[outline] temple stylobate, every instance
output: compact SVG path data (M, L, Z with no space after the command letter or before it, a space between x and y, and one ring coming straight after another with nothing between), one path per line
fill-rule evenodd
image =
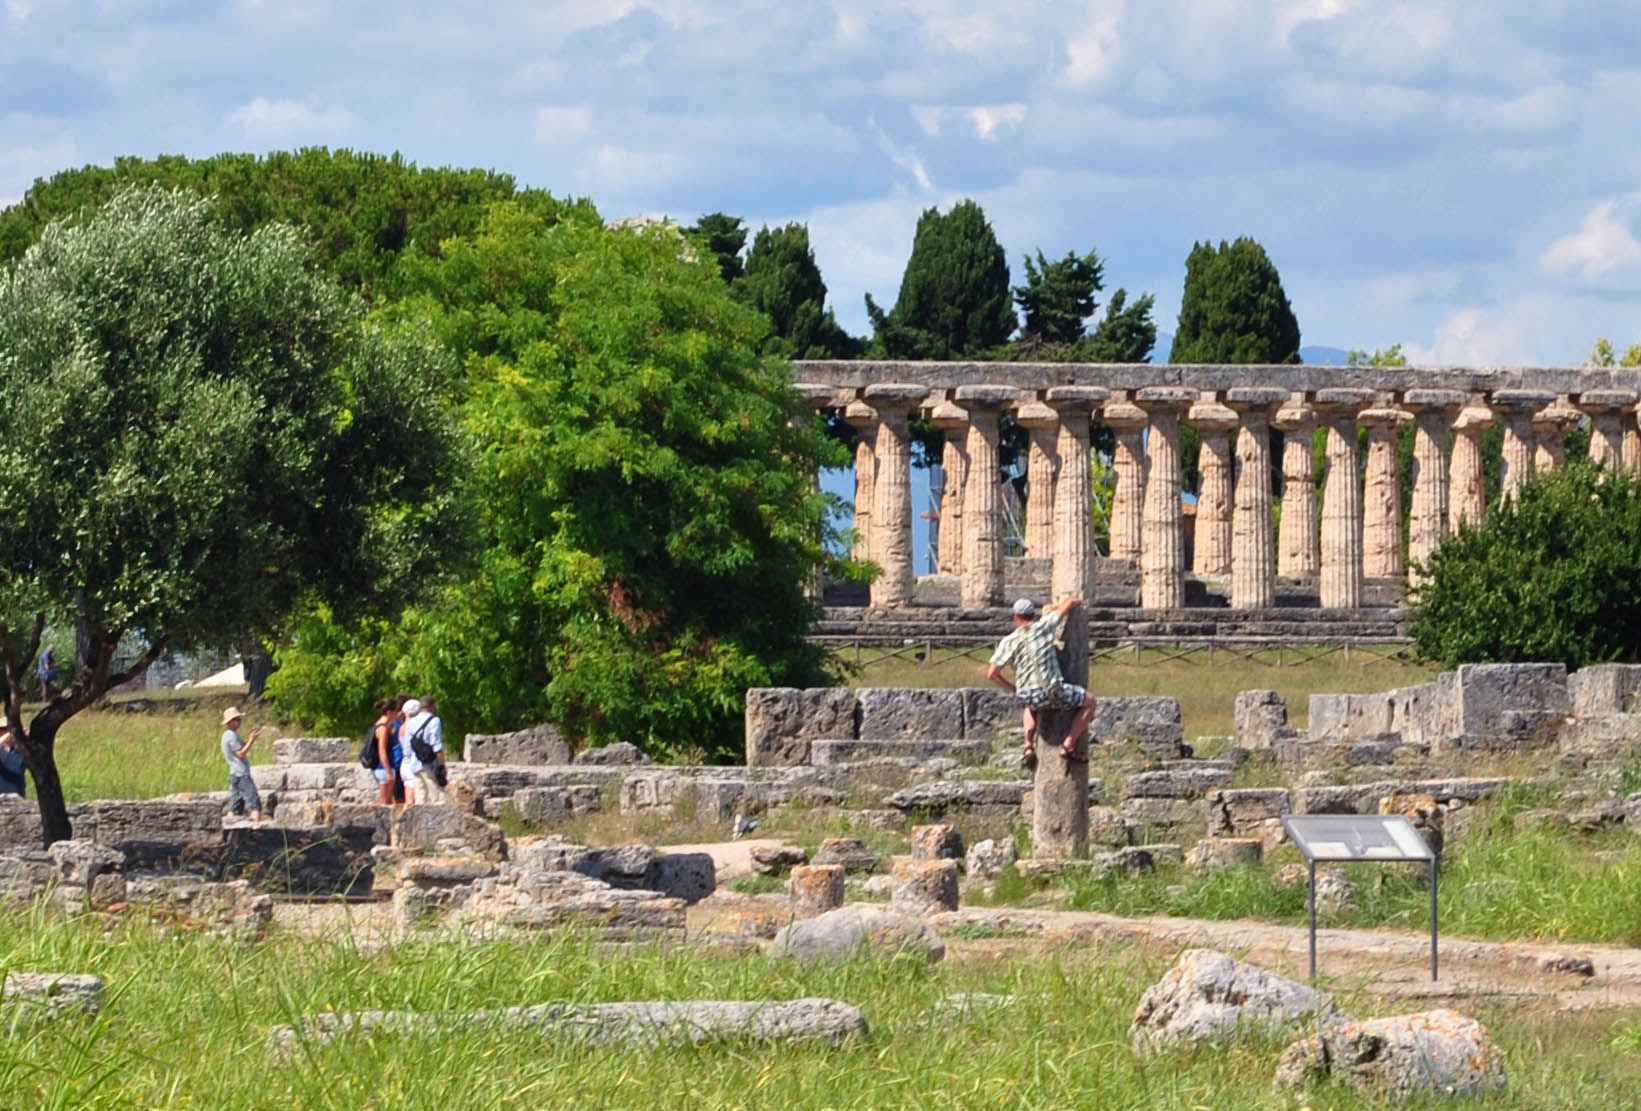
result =
M1104 579L1132 584L1130 607L1158 614L1205 603L1243 612L1298 605L1339 612L1399 603L1408 576L1461 521L1481 522L1487 512L1480 439L1494 422L1503 426L1503 498L1534 472L1561 465L1567 432L1588 421L1592 456L1611 466L1641 467L1641 371L1624 368L1466 368L799 361L794 375L811 407L838 413L863 432L856 458L857 553L883 569L870 594L874 610L942 602L938 593L919 597L910 533L908 421L928 417L945 437L947 476L936 514L941 524L935 576L956 584L945 604L967 610L1001 607L1013 581L1025 581L1059 597L1073 592L1093 601ZM1023 523L1025 579L1010 578L998 474L999 427L1006 416L1028 431L1028 494ZM1108 554L1101 556L1091 540L1090 431L1104 426L1114 435ZM1187 425L1199 434L1201 490L1191 517L1181 504L1180 432ZM1412 425L1411 497L1404 501L1397 432ZM1326 461L1318 513L1312 442L1318 428L1326 435Z

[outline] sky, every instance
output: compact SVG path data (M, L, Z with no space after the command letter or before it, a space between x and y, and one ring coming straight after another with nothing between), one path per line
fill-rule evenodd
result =
M558 194L590 197L606 217L738 214L751 225L805 222L840 321L865 333L864 293L892 305L920 211L971 197L984 207L1020 281L1022 256L1099 250L1108 288L1156 294L1159 329L1172 333L1192 243L1252 235L1276 262L1307 343L1369 349L1400 343L1416 364L1578 365L1600 335L1623 347L1641 339L1641 7L1632 0L1106 0L1049 2L944 0L583 0L497 3L124 0L0 0L0 205L15 203L37 177L119 156L277 150L314 144L403 154L421 164L491 167Z

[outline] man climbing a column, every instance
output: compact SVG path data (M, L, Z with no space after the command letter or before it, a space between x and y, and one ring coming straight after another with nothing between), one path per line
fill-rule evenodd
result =
M1038 710L1076 710L1059 753L1067 760L1086 761L1077 747L1092 718L1095 700L1087 689L1063 678L1056 650L1055 635L1062 621L1081 604L1079 599L1072 597L1040 614L1037 604L1026 597L1013 603L1014 630L1001 640L988 665L987 679L1022 701L1023 751L1028 767L1036 763L1035 742ZM1003 674L1002 669L1013 665L1017 682L1011 683Z

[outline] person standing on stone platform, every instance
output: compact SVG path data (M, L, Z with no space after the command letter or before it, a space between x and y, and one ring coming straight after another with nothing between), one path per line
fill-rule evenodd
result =
M230 781L230 795L227 811L230 815L247 814L252 821L259 821L262 816L262 801L251 774L248 755L261 731L260 725L252 728L249 739L242 740L238 731L244 717L236 707L230 707L223 712L222 721L221 749L228 766Z
M1015 629L1001 640L988 665L987 679L1018 698L1022 702L1023 752L1029 767L1036 759L1037 712L1044 710L1077 711L1059 751L1066 760L1082 760L1077 747L1092 718L1095 700L1087 689L1064 678L1061 671L1054 637L1062 621L1081 604L1079 598L1071 597L1040 615L1036 602L1022 597L1012 605ZM1010 683L1001 669L1011 666L1016 670L1016 682Z
M414 790L417 802L438 805L444 802L444 785L447 781L441 720L437 715L437 701L430 696L420 700L412 700L404 705L405 722L401 732L406 753L404 768L407 791ZM416 765L412 771L411 760Z
M377 703L378 717L372 727L372 735L378 748L378 761L373 773L378 785L379 805L393 805L396 800L398 768L398 750L396 735L401 699L385 698Z

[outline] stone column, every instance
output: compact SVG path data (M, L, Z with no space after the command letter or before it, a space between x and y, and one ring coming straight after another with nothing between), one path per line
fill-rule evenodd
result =
M1054 491L1059 461L1057 454L1058 417L1054 409L1032 398L1022 402L1014 412L1015 422L1028 430L1029 438L1024 536L1025 556L1041 558L1050 557L1053 550L1054 519L1056 506Z
M1278 574L1289 578L1308 579L1318 576L1320 565L1313 442L1317 419L1316 410L1305 402L1302 395L1296 394L1273 418L1273 426L1284 433L1283 462L1283 485L1278 550Z
M1632 472L1641 471L1641 425L1641 405L1638 408L1625 414L1623 458L1624 465Z
M1144 410L1124 399L1110 401L1103 409L1103 423L1113 430L1115 442L1112 467L1116 483L1112 500L1110 558L1139 562L1141 551L1144 492L1146 484L1144 438L1148 420Z
M1089 820L1089 788L1086 737L1078 746L1082 760L1066 760L1059 752L1075 713L1058 709L1038 714L1037 765L1033 780L1033 855L1039 859L1061 859L1082 856L1086 852ZM1063 643L1058 653L1062 674L1078 684L1087 684L1089 669L1087 612L1079 607L1063 628Z
M1240 415L1240 425L1236 441L1237 476L1235 484L1232 534L1231 607L1242 610L1270 608L1275 602L1275 549L1272 526L1272 503L1269 422L1270 412L1289 397L1285 390L1255 387L1238 387L1227 391L1226 403Z
M1534 467L1536 472L1545 472L1555 469L1563 464L1565 459L1565 438L1568 432L1579 423L1583 415L1578 409L1573 408L1566 397L1558 397L1554 403L1533 415L1535 451Z
M1184 568L1180 504L1179 415L1197 399L1197 391L1180 387L1149 387L1138 390L1135 401L1148 415L1146 490L1143 507L1141 569L1141 608L1156 610L1182 608L1184 603Z
M1612 471L1624 466L1624 417L1635 408L1638 392L1631 390L1598 390L1583 392L1578 399L1578 407L1591 416L1590 459Z
M1452 450L1448 531L1457 534L1461 525L1468 523L1473 528L1482 527L1486 513L1486 494L1484 464L1481 440L1484 432L1494 422L1495 416L1491 409L1480 403L1471 403L1461 410L1453 422L1454 439Z
M1505 423L1503 447L1502 498L1507 499L1533 474L1535 458L1534 436L1531 422L1532 414L1555 400L1554 394L1533 390L1499 390L1492 393L1490 400L1494 409L1502 412Z
M1327 425L1327 468L1322 515L1320 589L1320 603L1323 609L1355 609L1361 606L1363 578L1362 571L1363 538L1359 485L1359 454L1357 436L1357 414L1374 402L1374 391L1351 389L1324 389L1316 392L1317 407Z
M853 525L855 536L852 552L852 559L863 562L873 559L872 509L876 479L876 461L877 411L858 399L845 407L843 420L857 430L858 436L855 452L854 478L855 482Z
M877 472L873 505L873 554L882 571L871 585L871 604L875 607L903 606L912 602L914 583L910 473L909 409L927 397L928 389L922 385L899 383L878 383L864 389L864 400L878 412L878 425L876 445Z
M1413 412L1415 420L1412 500L1409 517L1409 580L1414 586L1422 581L1419 565L1426 563L1448 533L1449 493L1446 444L1446 427L1466 398L1460 391L1415 389L1404 394L1404 406Z
M939 512L940 518L937 558L939 573L956 575L961 571L963 542L963 499L968 472L967 437L970 415L947 398L934 405L929 419L943 434L942 464L945 480Z
M1109 391L1099 387L1061 386L1050 388L1046 394L1047 403L1057 414L1058 439L1055 452L1059 461L1052 534L1051 602L1073 595L1091 602L1094 589L1091 528L1090 445L1090 411L1109 396ZM1086 614L1080 612L1080 619L1086 621Z
M995 385L967 385L955 390L955 401L969 412L968 450L969 464L964 496L964 547L960 605L969 610L1003 605L1002 525L998 497L998 448L1000 411L1018 398L1018 391L1010 387Z
M1236 412L1220 403L1209 394L1192 405L1185 415L1185 421L1196 428L1200 436L1199 469L1201 480L1196 509L1193 551L1193 572L1200 577L1224 579L1231 573L1232 491L1231 433L1238 423Z
M1368 428L1369 440L1364 497L1363 530L1363 576L1369 578L1401 578L1404 573L1402 510L1397 445L1398 430L1413 418L1411 413L1391 407L1374 407L1359 413L1358 422Z

